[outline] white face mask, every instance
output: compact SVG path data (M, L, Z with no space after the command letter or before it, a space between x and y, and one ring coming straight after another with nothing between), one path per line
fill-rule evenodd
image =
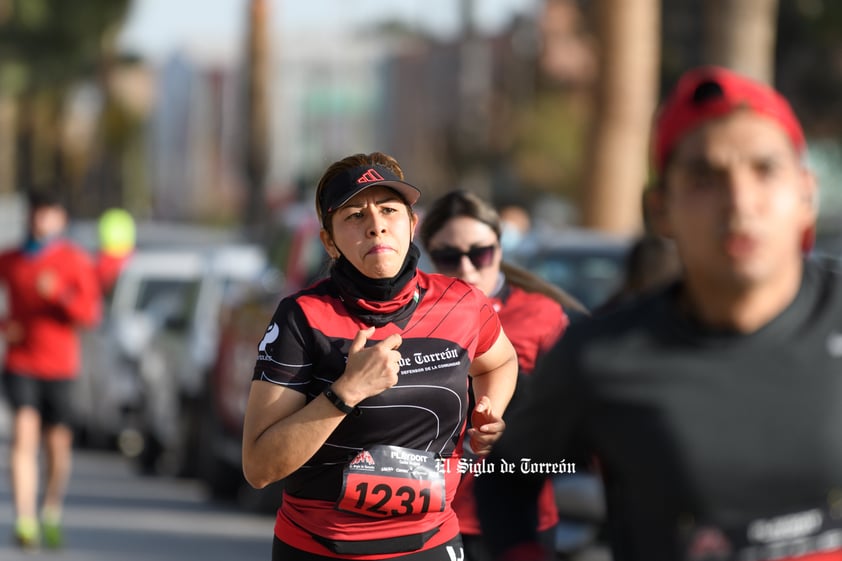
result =
M524 236L520 229L513 225L502 221L501 225L500 246L505 253L508 250L516 248L523 240Z

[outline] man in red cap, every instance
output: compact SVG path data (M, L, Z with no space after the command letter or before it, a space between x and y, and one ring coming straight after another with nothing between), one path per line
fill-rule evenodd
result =
M682 279L609 314L572 326L536 370L525 389L526 395L506 417L507 429L488 461L514 466L514 473L484 475L477 480L478 502L484 528L501 560L545 559L532 538L534 507L530 502L541 483L523 472L548 471L577 457L596 458L605 484L608 535L615 561L744 560L830 561L842 559L842 298L840 277L803 258L802 242L815 221L815 180L804 164L805 140L800 124L786 100L772 88L720 67L701 67L683 75L656 115L651 153L659 182L653 192L655 226L674 240L683 265Z

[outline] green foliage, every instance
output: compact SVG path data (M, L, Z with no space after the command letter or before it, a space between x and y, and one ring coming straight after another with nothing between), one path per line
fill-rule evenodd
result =
M521 109L516 118L516 134L514 154L515 166L522 185L538 190L550 191L574 197L580 182L585 151L583 139L589 123L590 108L588 100L572 92L566 93L553 87L539 93L534 103Z
M87 0L83 3L64 0L0 0L2 11L0 18L0 64L5 68L10 65L25 68L25 86L34 88L64 84L92 72L126 14L130 0ZM14 86L6 80L4 71L0 87ZM18 70L18 80L21 74Z
M780 2L776 48L776 84L791 101L810 139L842 137L842 106L839 101L842 97L842 66L839 62L842 50L842 4L836 0L789 0Z
M839 43L840 39L839 31L842 24L842 4L836 0L790 0L781 2L780 7L781 16L780 21L781 26L792 25L793 19L798 21L808 29L813 38L821 42Z

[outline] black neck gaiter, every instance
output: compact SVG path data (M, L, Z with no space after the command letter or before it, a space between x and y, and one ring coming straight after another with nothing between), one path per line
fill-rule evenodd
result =
M365 276L342 255L337 260L331 270L331 280L337 288L346 308L355 316L367 324L380 327L390 322L397 322L410 316L417 305L419 297L416 278L417 264L420 257L420 251L414 243L410 243L408 253L400 270L393 278L375 279Z

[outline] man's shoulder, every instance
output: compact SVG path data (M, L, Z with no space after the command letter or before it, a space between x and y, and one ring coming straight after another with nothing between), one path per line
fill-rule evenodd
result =
M811 296L805 301L812 302L810 306L816 309L817 314L827 310L842 311L842 262L811 258L805 262L802 284L802 290Z
M642 323L646 323L654 317L662 314L665 307L671 306L672 296L678 288L678 284L673 284L655 291L642 294L619 303L610 308L597 313L578 323L584 326L599 326L598 330L607 328L616 329L628 329Z
M814 278L821 279L821 282L828 283L832 285L839 285L842 281L842 260L835 258L816 256L805 260L804 274L806 279Z

